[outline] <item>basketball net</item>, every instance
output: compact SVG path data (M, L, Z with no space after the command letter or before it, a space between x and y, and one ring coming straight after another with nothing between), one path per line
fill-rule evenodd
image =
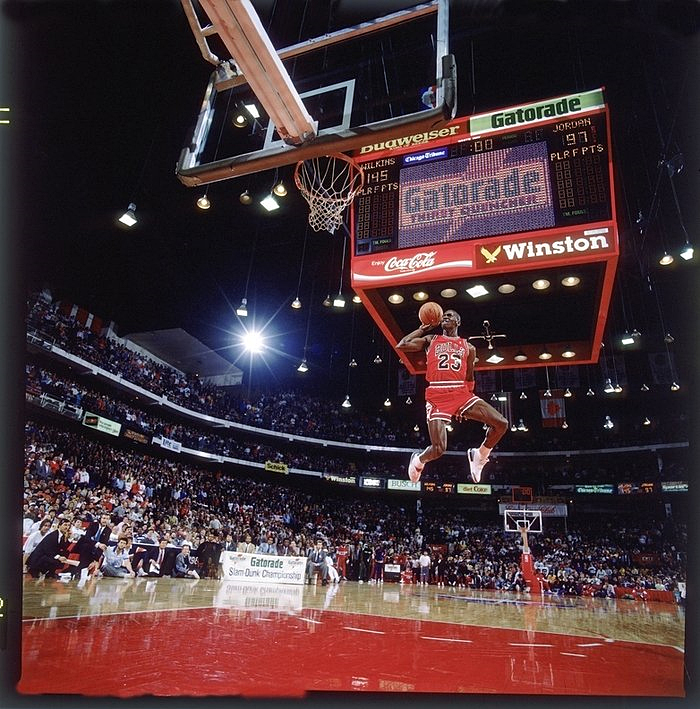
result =
M326 230L332 234L341 225L343 212L361 190L364 184L364 173L361 167L355 163L353 159L341 153L313 158L298 162L294 174L295 183L310 207L308 221L314 231Z

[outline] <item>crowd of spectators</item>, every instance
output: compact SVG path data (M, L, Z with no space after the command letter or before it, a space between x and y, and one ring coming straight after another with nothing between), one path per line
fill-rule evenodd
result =
M55 528L61 519L70 519L75 532L105 511L112 518L114 542L128 530L135 543L167 539L169 545L181 548L187 544L203 558L211 558L211 545L218 549L227 541L247 543L263 554L289 546L303 556L320 537L336 562L343 549L345 579L381 582L383 564L394 562L408 571L419 568L421 553L430 557L430 582L479 588L522 590L518 566L522 549L517 535L509 534L492 518L475 519L461 511L436 506L423 508L422 514L400 502L339 495L317 486L306 489L198 468L183 462L119 450L91 437L51 425L27 421L25 451L23 530L27 536L47 518ZM660 520L602 522L594 518L568 530L553 526L530 538L530 548L552 593L606 595L611 587L620 586L637 591L648 589L675 591L685 582L687 527L670 519Z
M293 468L339 475L356 474L402 479L405 475L405 456L358 453L340 449L332 456L326 447L321 451L318 446L291 444L230 429L222 433L187 422L174 422L137 408L129 402L115 398L117 394L100 392L86 387L75 379L29 361L25 370L27 393L36 396L47 394L64 402L110 419L148 436L167 437L192 450L260 463L268 461L281 462ZM543 493L549 485L572 483L601 483L637 479L646 481L687 479L682 465L669 453L665 453L668 463L660 466L656 452L645 450L621 455L601 454L584 457L549 459L545 462L536 457L512 459L495 456L489 469L489 480L493 482L528 485ZM424 480L461 482L466 478L466 465L460 457L447 456L426 469Z
M354 407L351 416L336 401L290 389L245 393L239 388L215 386L196 375L187 375L128 347L116 339L83 326L73 317L65 315L56 304L35 296L27 304L27 327L64 350L192 411L267 430L349 443L390 446L417 447L423 444L424 426L418 426L412 419L391 410L380 414L366 412ZM607 448L619 446L688 440L688 423L683 411L675 411L650 427L637 426L624 437L606 435L605 431L570 429L566 431L555 430L544 442L531 435L516 433L505 438L499 449L519 451ZM465 450L468 446L457 436L451 442L450 449Z

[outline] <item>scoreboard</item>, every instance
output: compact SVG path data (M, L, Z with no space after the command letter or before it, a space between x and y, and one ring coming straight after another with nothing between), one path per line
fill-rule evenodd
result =
M444 128L365 146L354 158L365 170L365 186L353 204L354 256L516 233L610 221L613 217L613 202L609 168L609 130L602 90L598 90L453 121Z

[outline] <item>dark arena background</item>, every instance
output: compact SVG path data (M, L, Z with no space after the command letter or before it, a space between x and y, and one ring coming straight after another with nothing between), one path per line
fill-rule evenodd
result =
M697 430L698 258L693 254L700 224L698 126L700 5L692 1L432 0L421 5L397 0L126 0L43 2L4 0L0 5L0 112L4 435L0 606L3 706L224 706L233 700L351 702L589 703L626 701L661 707L697 701L697 642L694 636L697 532L694 452ZM484 440L484 427L474 421L450 422L445 453L412 482L407 473L411 454L429 445L425 406L426 353L396 350L427 300L460 313L459 334L477 347L476 392L509 421L477 484L471 479L467 451ZM299 190L299 162L323 158L337 153L362 185L339 209L337 224L311 222L333 199L310 205Z

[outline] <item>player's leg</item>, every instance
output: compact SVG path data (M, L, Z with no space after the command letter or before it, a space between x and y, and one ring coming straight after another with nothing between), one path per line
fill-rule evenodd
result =
M483 423L487 426L485 438L479 449L471 448L467 451L471 476L475 483L480 482L482 470L487 461L492 450L508 429L508 421L492 406L482 399L477 399L459 414L462 420L466 419L473 420Z
M442 456L447 447L447 440L446 421L442 419L428 419L428 430L430 441L430 445L421 452L412 454L409 466L409 477L411 481L416 482L420 479L425 463L436 459Z

